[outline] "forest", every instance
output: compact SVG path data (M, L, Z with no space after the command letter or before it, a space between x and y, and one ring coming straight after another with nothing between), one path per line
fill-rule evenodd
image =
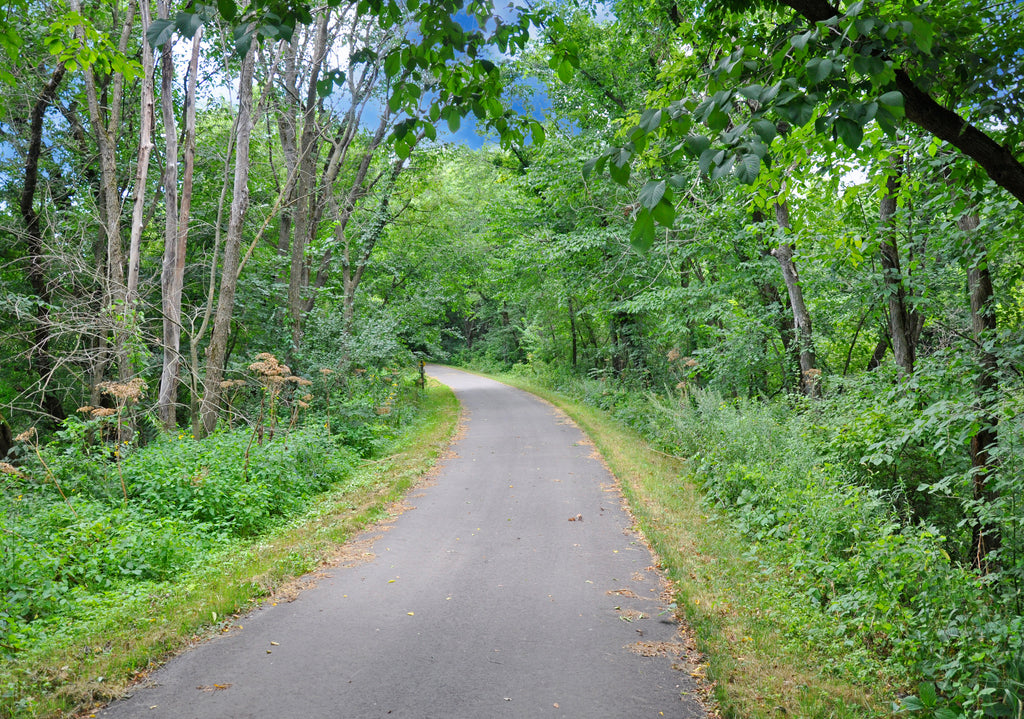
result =
M40 670L33 659L123 606L142 606L241 546L254 546L340 487L359 488L358 468L387 456L412 429L432 420L418 364L425 360L468 367L559 393L637 432L653 450L679 462L672 484L697 486L701 513L721 518L744 545L744 561L777 591L774 623L791 646L825 659L816 672L861 688L860 700L839 692L828 705L768 699L714 662L714 650L737 658L743 647L716 644L712 652L714 694L726 716L1024 717L1024 19L1020 2L904 0L564 0L494 6L488 0L6 0L0 22L0 717L79 710L103 698L101 677L88 692L57 697L72 669Z

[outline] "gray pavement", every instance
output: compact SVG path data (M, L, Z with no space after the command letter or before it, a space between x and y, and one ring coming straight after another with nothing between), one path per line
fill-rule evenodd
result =
M527 393L463 372L431 365L429 374L454 389L467 413L467 428L431 482L409 495L410 510L362 538L368 561L328 567L315 585L292 601L263 606L237 622L243 627L212 639L172 660L124 699L97 713L102 717L225 719L244 717L458 719L501 717L566 717L579 718L702 717L686 662L674 653L680 642L650 552L633 532L613 481L578 428L551 407Z

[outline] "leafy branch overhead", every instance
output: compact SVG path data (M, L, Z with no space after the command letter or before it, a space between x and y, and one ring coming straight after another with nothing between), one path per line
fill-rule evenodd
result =
M372 19L381 29L397 29L401 39L380 58L369 47L354 51L351 62L379 62L392 84L387 107L393 113L405 112L408 118L397 126L393 136L399 157L408 157L412 138L421 132L429 139L435 139L442 121L452 133L459 131L463 119L470 113L498 133L503 144L522 145L528 135L537 143L544 141L542 123L506 109L502 101L504 86L498 66L490 57L496 52L514 54L524 49L530 40L531 26L543 22L544 14L530 9L517 9L510 19L503 18L488 0L425 2L418 0L361 0L357 3L328 0L328 8L352 7L358 18ZM241 11L233 0L218 0L215 7L205 5L178 12L174 18L153 21L146 35L153 48L163 46L175 32L187 38L216 16L231 24L235 50L242 57L254 40L291 40L297 25L310 25L314 6L300 2L253 2ZM345 74L338 69L328 71L316 86L321 97L325 97L344 84ZM456 17L471 18L477 26L467 29ZM427 103L426 112L419 110L422 102Z
M906 121L954 147L1015 198L1024 203L1024 168L1014 153L1021 137L1020 92L1008 67L1023 36L1012 7L929 3L908 7L865 1L848 3L844 11L820 0L783 0L760 10L732 11L725 2L712 5L676 4L693 21L679 26L687 51L662 73L662 86L648 96L654 106L620 134L621 141L584 166L584 174L607 172L614 181L626 186L640 157L663 178L656 187L667 189L673 167L696 161L702 173L713 181L731 175L742 184L753 184L764 171L779 173L773 166L776 137L806 126L855 152L864 152L865 130L874 122L892 138ZM649 247L655 223L671 227L670 196L646 190L640 198L634 239L640 247ZM688 85L675 83L671 70L699 54L708 56L701 87L695 92ZM723 36L722 23L736 36Z

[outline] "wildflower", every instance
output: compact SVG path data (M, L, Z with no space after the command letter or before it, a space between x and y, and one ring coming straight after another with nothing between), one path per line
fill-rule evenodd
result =
M79 413L87 414L96 408L90 405L84 405L86 406L79 407L76 411Z
M23 442L27 441L33 438L36 434L36 430L34 426L33 426L19 434L15 438L16 441Z
M98 407L93 409L91 413L94 418L99 418L112 416L116 414L116 410L109 408Z
M328 376L334 372L332 369L328 368L322 368L318 371L324 376Z
M674 361L679 359L681 355L678 350L678 349L674 348L668 352L666 357L670 361Z

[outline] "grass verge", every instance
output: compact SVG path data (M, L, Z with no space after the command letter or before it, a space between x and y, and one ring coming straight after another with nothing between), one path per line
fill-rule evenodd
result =
M132 682L141 679L165 659L193 643L235 626L241 614L260 602L287 595L303 585L297 578L342 555L342 546L352 535L388 515L392 506L432 468L456 430L460 409L452 391L431 380L421 402L421 418L409 427L388 458L364 464L343 484L319 498L309 511L254 542L236 544L210 558L205 564L176 581L141 585L128 592L101 597L84 621L55 632L46 642L18 657L18 662L0 668L0 717L92 716L94 709L121 695Z
M785 567L771 567L751 556L751 548L724 519L703 505L696 482L685 461L653 450L641 437L600 410L574 401L520 375L499 375L497 379L540 396L565 411L589 436L621 484L636 520L676 588L679 613L694 634L698 647L707 659L707 680L713 683L713 695L723 716L762 719L787 717L858 718L888 716L893 690L883 675L871 666L852 667L839 646L834 655L810 644L815 624L824 621L820 612L800 612L800 603L792 601L794 587L786 581Z

